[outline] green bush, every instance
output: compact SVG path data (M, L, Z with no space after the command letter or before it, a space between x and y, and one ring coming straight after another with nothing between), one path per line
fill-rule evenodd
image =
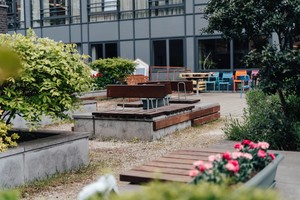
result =
M10 190L8 191L0 191L0 200L16 200L20 199L19 194L17 191Z
M91 87L90 69L83 59L88 57L79 55L74 44L65 44L61 42L56 42L47 38L38 38L32 30L29 30L26 36L19 34L0 34L0 47L6 47L11 49L18 55L21 60L22 67L19 78L10 77L3 81L0 86L0 108L3 112L0 118L8 124L17 114L26 120L35 124L41 120L43 115L47 115L53 118L68 118L66 111L72 110L76 107L78 100L76 93L89 91Z
M97 86L97 89L104 89L109 84L114 84L125 83L126 77L134 72L135 68L136 65L135 65L134 61L128 59L120 58L108 58L106 59L101 59L93 61L90 65L92 69L93 69L99 72L98 76L94 78Z
M288 109L290 114L288 119L284 114L277 95L268 95L259 90L248 91L246 99L248 107L245 109L242 122L236 119L231 118L226 121L224 131L228 138L234 140L239 140L248 139L256 142L263 141L270 143L272 149L287 150L300 150L300 134L299 111L300 98L291 94L287 97Z
M279 198L277 193L271 190L267 191L258 189L243 189L231 188L219 185L207 184L191 185L180 183L157 183L155 182L144 188L139 191L125 194L117 195L112 195L110 200L178 200L240 200L278 200ZM96 196L89 199L90 200L96 200L103 199L100 197L96 197Z
M1 119L0 122L0 152L2 152L6 151L9 147L13 147L17 146L16 140L20 137L16 134L15 133L9 136L7 134L10 129L11 129L11 125L6 125Z

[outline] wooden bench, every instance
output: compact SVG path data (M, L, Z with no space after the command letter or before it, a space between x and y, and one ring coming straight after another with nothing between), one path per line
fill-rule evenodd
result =
M165 100L167 96L172 93L171 92L170 85L166 84L148 84L146 85L108 85L107 88L107 97L116 98L123 98L123 110L124 108L124 99L127 98L145 98L147 101L147 109L149 109L149 101L151 101L152 107L153 108L154 106L152 101L156 101L156 108L158 105L158 99L162 99ZM167 100L166 105L169 104Z
M124 181L129 182L133 184L141 184L155 180L164 181L171 181L188 183L193 180L188 174L189 170L193 169L193 162L199 160L203 160L208 161L208 156L211 155L220 153L225 151L218 149L185 149L172 152L164 156L153 161L147 163L141 166L134 167L134 168L128 171L124 172L120 174L120 181Z

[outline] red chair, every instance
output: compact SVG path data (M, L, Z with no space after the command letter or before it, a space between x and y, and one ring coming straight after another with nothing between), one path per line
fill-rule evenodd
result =
M240 84L241 86L242 82L242 80L238 77L242 76L246 76L247 75L247 71L245 70L237 70L234 77L233 84L233 91L236 91L236 84Z

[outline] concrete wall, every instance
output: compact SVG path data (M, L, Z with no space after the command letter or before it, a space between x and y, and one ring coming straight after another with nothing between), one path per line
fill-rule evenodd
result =
M80 113L92 112L97 110L97 102L95 101L84 101L81 105L79 109L78 109L73 112L69 112L68 114L71 118L72 116L72 115ZM28 122L23 118L19 116L16 116L12 121L13 127L16 128L29 128ZM41 127L58 122L47 116L43 116L43 118L41 122L40 121L40 126L43 126Z
M65 132L47 131L47 133L51 133L55 136L34 140L29 142L20 143L18 147L10 149L6 152L0 154L0 188L6 188L18 186L32 181L38 179L46 178L58 172L63 172L78 168L82 166L86 166L89 162L88 133ZM34 134L39 134L38 132Z

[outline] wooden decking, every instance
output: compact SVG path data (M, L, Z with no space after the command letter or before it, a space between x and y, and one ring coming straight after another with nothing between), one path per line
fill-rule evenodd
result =
M179 150L168 154L158 159L145 164L141 166L136 167L128 171L124 172L120 174L120 181L124 181L129 182L135 184L140 184L155 180L166 181L170 181L183 182L187 183L193 180L188 176L189 170L193 169L193 162L200 160L208 160L208 155L218 154L224 151L219 150L209 149L182 149L184 150Z
M135 119L139 118L143 119L148 118L148 119L164 115L169 115L189 110L191 110L196 106L192 105L184 105L172 104L174 105L165 106L154 109L147 110L140 108L136 109L120 110L110 110L99 112L93 112L92 114L97 117L105 117L124 118L135 118Z

